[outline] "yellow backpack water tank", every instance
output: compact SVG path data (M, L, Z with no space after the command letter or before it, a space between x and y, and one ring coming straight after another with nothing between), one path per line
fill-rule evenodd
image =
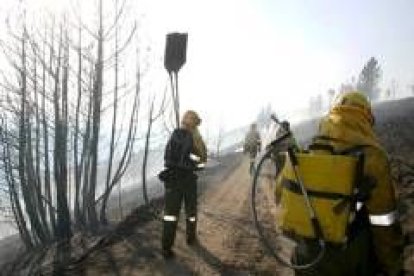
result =
M350 204L356 182L358 157L343 155L334 155L328 152L320 153L297 153L299 174L307 191L311 202L322 230L324 240L334 243L344 243L347 239L347 230L349 225L351 209ZM286 233L290 235L308 238L316 238L313 226L310 219L309 211L307 207L292 165L288 158L279 178L277 185L281 185L281 193L280 204L281 210L279 220L281 229Z

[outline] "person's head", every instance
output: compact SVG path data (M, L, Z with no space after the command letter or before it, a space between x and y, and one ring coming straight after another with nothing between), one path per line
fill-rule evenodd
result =
M290 128L290 123L288 121L285 121L281 122L281 127L285 130L289 130Z
M193 110L189 110L185 112L182 118L182 119L181 123L183 128L191 131L196 129L201 123L201 119L198 114L194 111Z
M257 124L256 123L252 123L250 127L251 130L253 131L257 130Z
M375 120L374 119L371 108L371 103L368 97L364 94L360 92L356 91L351 91L353 92L347 92L339 95L336 100L333 107L335 108L340 107L350 107L355 108L359 110L366 115L371 124L373 125Z

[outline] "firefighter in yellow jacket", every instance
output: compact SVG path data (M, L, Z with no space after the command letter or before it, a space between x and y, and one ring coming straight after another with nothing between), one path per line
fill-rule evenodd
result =
M353 224L351 237L346 248L335 246L327 246L325 256L315 267L302 271L297 271L296 275L403 275L403 262L402 258L403 246L403 238L396 208L396 196L390 173L390 168L386 152L382 147L373 129L374 120L369 100L360 92L348 92L340 96L328 115L321 120L318 135L314 138L318 144L324 144L332 146L336 150L343 150L355 146L361 145L365 156L364 175L371 179L375 185L370 192L369 198L358 209L357 218ZM298 264L304 263L313 259L318 250L318 246L312 242L301 242L296 249L292 261Z

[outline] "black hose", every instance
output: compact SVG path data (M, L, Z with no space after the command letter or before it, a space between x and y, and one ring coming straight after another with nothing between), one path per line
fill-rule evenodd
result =
M258 183L259 176L265 161L270 158L273 150L273 146L284 139L279 139L272 143L272 145L261 158L256 168L255 173L253 179L251 197L253 220L261 241L264 246L267 250L277 261L283 265L296 270L301 270L308 269L316 265L323 257L325 253L326 245L324 240L322 239L319 240L319 244L321 249L315 259L310 262L306 264L297 265L292 263L285 260L277 254L267 239L264 234L264 230L261 224L258 219L256 204L256 198Z

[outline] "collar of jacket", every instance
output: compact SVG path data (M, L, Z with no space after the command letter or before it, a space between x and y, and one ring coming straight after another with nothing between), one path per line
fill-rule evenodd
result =
M180 128L185 130L191 133L192 135L197 129L197 127L193 127L185 124L181 124Z

